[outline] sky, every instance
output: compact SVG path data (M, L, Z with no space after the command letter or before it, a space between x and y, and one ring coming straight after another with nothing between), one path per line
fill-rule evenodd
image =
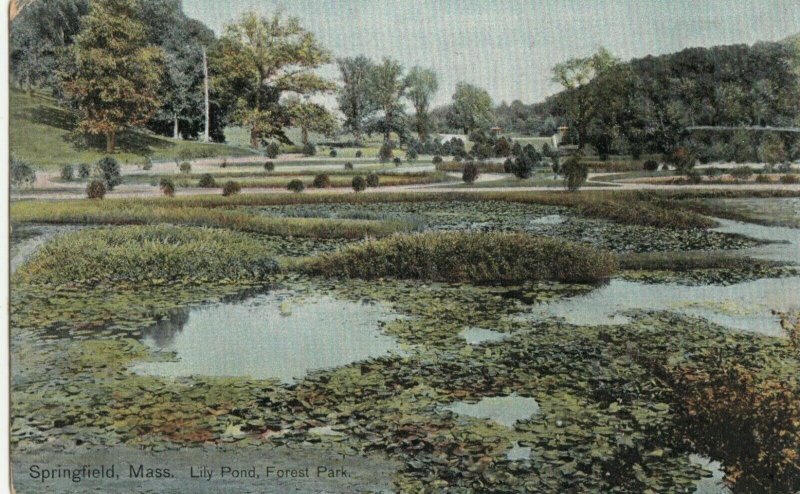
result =
M387 56L398 60L406 67L417 65L434 69L439 77L439 90L434 100L435 105L448 103L457 82L464 81L487 89L495 102L520 100L526 103L538 102L560 89L551 79L552 66L569 58L587 56L603 45L623 60L678 51L687 47L775 41L800 32L800 0L183 0L185 14L200 20L220 34L225 26L250 9L268 15L278 10L297 18L337 57L363 54L377 60ZM335 79L338 73L334 66L322 71Z

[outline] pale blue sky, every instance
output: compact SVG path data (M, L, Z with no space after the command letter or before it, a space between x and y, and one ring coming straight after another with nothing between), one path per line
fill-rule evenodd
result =
M539 101L559 88L550 81L552 65L571 57L588 55L602 44L622 59L673 52L687 47L775 40L800 32L800 0L183 0L186 15L199 19L220 34L224 25L249 9L268 14L278 9L297 17L338 57L362 54L377 59L385 55L397 59L406 66L419 65L432 68L439 74L440 88L435 104L447 103L457 82L466 81L487 89L497 103L517 99L527 102ZM339 73L329 68L325 73L334 76Z

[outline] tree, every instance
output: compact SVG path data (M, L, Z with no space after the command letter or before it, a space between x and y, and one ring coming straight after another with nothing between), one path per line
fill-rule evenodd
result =
M406 81L403 76L403 67L399 62L385 57L381 64L375 65L370 72L369 87L368 95L373 104L383 115L371 124L372 129L380 131L384 137L384 142L389 142L392 132L405 134L404 107L401 101L407 89Z
M561 173L564 177L565 187L572 192L576 191L584 184L588 177L588 165L580 160L581 156L579 154L572 156L563 163L560 170Z
M788 156L782 139L776 135L771 133L763 138L758 151L759 159L766 163L769 170L773 169L775 165L782 164L788 160Z
M328 81L315 73L315 69L331 60L330 53L318 43L313 34L301 27L297 18L290 17L285 19L279 15L268 18L250 12L243 15L238 22L226 26L224 34L209 55L212 72L212 85L215 89L223 106L227 109L233 122L249 128L251 146L257 148L261 143L273 138L289 144L284 129L291 124L292 115L280 97L286 93L305 95L331 90L335 87Z
M610 69L618 64L618 60L614 57L604 48L600 48L594 55L584 58L574 58L553 67L553 81L559 83L565 89L567 105L566 112L568 117L576 127L578 138L578 145L581 150L584 146L586 141L588 124L594 110L591 97L591 93L587 86L595 77Z
M306 146L309 142L309 132L313 132L323 134L327 136L333 136L336 132L338 126L335 117L323 106L317 103L306 101L302 101L296 98L292 98L286 103L293 125L301 129L301 143Z
M84 27L74 43L75 72L67 76L64 88L77 101L81 116L78 129L87 133L104 135L106 139L106 151L112 154L116 149L116 134L127 127L143 125L158 109L160 102L157 91L162 72L163 52L158 48L148 45L144 28L137 15L138 2L134 0L97 0L91 4L90 13L83 20Z
M406 80L406 85L408 86L407 95L415 110L415 126L420 140L426 140L430 132L430 117L428 113L431 99L438 89L438 81L435 72L429 69L425 69L418 67L414 67L410 70Z
M363 55L352 58L342 58L337 60L341 76L342 84L337 96L338 105L345 118L343 127L354 134L356 145L361 144L361 138L369 118L375 113L376 109L369 94L370 76L375 64Z
M464 134L469 134L471 130L483 128L490 125L491 119L492 100L487 91L472 85L462 82L457 84L456 89L452 97L453 102L448 117L448 123L454 127L464 130Z

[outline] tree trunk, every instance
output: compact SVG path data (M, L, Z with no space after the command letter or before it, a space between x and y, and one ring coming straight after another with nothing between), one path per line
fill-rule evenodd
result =
M177 140L180 139L179 126L178 115L174 113L173 138Z
M301 129L301 138L303 145L307 145L309 141L309 136L308 129L304 127L302 128Z
M392 121L392 116L390 112L387 112L385 116L385 120L386 128L384 135L384 140L386 143L390 142L391 137Z
M209 134L210 130L210 115L209 92L208 73L208 69L206 49L204 47L202 51L203 58L204 80L205 125L204 132L204 142L210 142L210 138Z
M114 131L106 132L106 151L108 154L112 154L115 152L116 140L116 136Z

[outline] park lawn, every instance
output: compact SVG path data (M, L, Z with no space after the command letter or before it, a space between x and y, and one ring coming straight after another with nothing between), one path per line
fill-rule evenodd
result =
M58 105L55 99L38 92L31 96L13 89L10 93L10 149L12 155L38 168L55 169L65 164L94 163L106 155L103 144L87 147L83 146L80 138L73 140L72 132L77 124L77 117L75 113ZM222 144L210 144L188 141L178 141L144 131L130 130L118 135L118 149L114 156L121 164L143 164L148 156L155 161L172 160L187 149L196 157L235 156L245 156L253 153L249 150Z

